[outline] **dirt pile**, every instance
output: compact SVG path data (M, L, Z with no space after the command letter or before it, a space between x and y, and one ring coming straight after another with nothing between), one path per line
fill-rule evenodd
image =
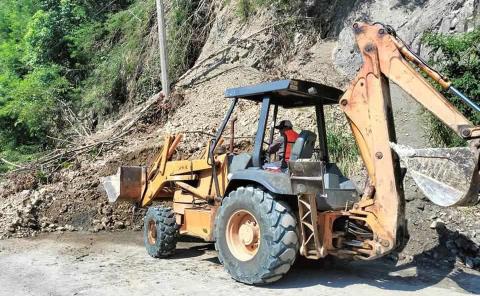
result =
M41 232L88 230L94 231L120 229L129 227L141 220L138 216L132 221L131 209L130 205L108 205L101 190L99 180L100 176L116 171L117 163L103 167L96 164L88 163L88 160L80 160L83 164L80 168L62 170L54 174L55 181L47 185L39 185L2 197L0 204L0 238L34 236Z
M118 167L123 164L138 165L143 165L152 158L161 145L162 139L158 137L158 133L152 132L157 126L163 124L162 120L155 118L159 112L159 102L158 97L152 99L155 106L151 107L151 112L145 112L143 118L137 118L138 110L143 110L145 106L140 106L125 114L116 122L104 130L85 139L81 139L71 148L63 148L63 150L76 149L80 147L88 147L118 134L125 134L107 149L101 146L97 149L88 150L72 158L59 158L58 162L63 168L41 176L37 169L28 172L11 173L0 185L0 238L29 236L44 232L75 230L89 230L93 231L129 228L139 228L142 215L141 211L133 216L131 206L126 204L119 204L111 205L107 203L100 181L101 177L115 173ZM125 132L121 129L129 126L132 120L138 121L135 127ZM149 100L145 105L153 105ZM165 121L169 114L164 113Z
M411 198L407 200L406 211L410 239L402 254L407 260L414 260L434 263L440 265L458 263L462 264L470 268L480 269L480 212L478 206L471 208L443 208L435 205L419 194L418 198ZM405 190L413 190L408 188Z

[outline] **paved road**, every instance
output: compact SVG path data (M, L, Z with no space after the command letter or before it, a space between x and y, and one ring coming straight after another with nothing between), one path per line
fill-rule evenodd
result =
M199 295L290 295L294 294L335 296L340 295L433 295L437 296L448 295L480 294L480 273L466 273L456 269L436 270L411 266L399 268L380 262L374 264L358 263L343 264L337 263L321 264L300 259L286 277L273 285L262 287L247 286L232 280L219 264L212 246L208 244L187 242L179 243L177 255L170 259L152 259L145 253L140 232L123 232L98 234L78 233L51 234L32 239L15 239L0 241L0 295L116 295L191 295L195 293Z

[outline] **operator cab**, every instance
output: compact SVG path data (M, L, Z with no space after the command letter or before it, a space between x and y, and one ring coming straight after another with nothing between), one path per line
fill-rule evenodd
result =
M292 195L312 193L317 194L317 207L321 210L343 209L347 204L358 200L358 194L353 183L341 173L337 166L329 161L324 112L324 106L337 104L343 92L336 88L312 82L297 80L281 80L249 86L227 89L224 97L232 99L231 105L221 126L212 142L210 153L212 157L216 147L232 115L238 100L247 100L256 102L260 104L260 113L252 153L245 153L230 156L229 167L229 189L242 185L255 183L278 195ZM300 130L298 138L292 146L290 158L286 167L281 170L275 171L265 169L265 165L270 159L264 148L269 146L274 139L274 127L277 123L277 116L279 107L284 109L301 108L312 108L316 115L316 128ZM268 125L270 129L267 142L265 138Z

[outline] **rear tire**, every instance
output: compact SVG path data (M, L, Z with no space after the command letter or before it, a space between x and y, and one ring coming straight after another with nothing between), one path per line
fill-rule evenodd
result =
M245 284L264 284L276 281L286 274L295 261L299 247L299 242L296 218L288 205L284 202L275 200L271 194L260 189L252 187L240 187L225 198L216 217L215 230L215 246L218 253L218 258L232 278ZM240 223L247 226L232 226L232 221ZM260 229L252 236L252 230ZM232 235L232 231L237 231L238 235ZM252 237L255 242L252 246Z
M171 208L159 207L150 207L145 215L144 224L144 242L149 255L156 258L161 258L170 256L174 254L176 248L178 228L175 218L175 215Z

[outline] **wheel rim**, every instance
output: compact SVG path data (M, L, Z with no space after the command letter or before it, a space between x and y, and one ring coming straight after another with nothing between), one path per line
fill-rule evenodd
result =
M226 232L226 240L230 251L239 261L247 261L253 258L257 254L260 244L260 228L256 219L249 211L241 209L234 212L230 217L227 223Z
M154 220L150 220L148 224L148 233L147 235L149 244L153 245L156 244L157 236L157 231L156 224Z

